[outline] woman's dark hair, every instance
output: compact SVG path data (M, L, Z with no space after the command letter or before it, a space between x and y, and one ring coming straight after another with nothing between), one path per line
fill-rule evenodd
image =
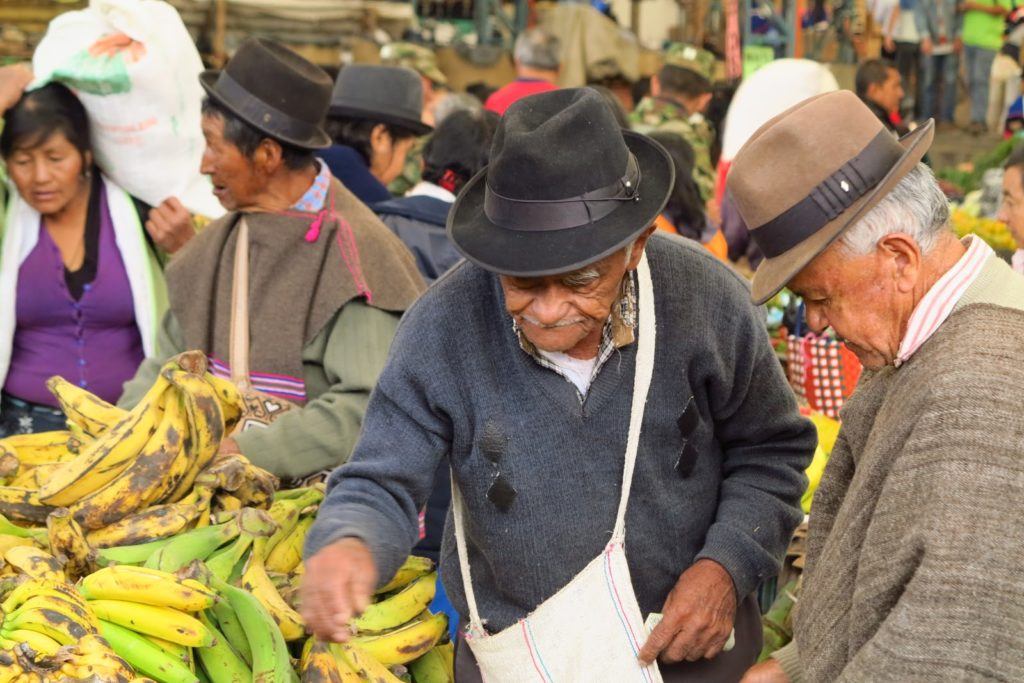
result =
M246 158L251 158L263 139L272 139L282 147L282 161L285 167L291 170L300 170L310 167L314 162L314 153L310 150L294 146L276 139L260 131L214 100L207 97L202 101L202 115L220 118L224 123L223 135L226 140L237 147Z
M83 156L92 150L87 114L80 100L63 84L51 83L36 90L26 93L4 116L3 132L0 136L0 155L7 159L16 149L32 148L44 142L54 133L62 133L67 139Z
M707 217L698 187L693 177L695 154L691 145L679 135L666 132L654 132L648 136L662 145L672 158L676 174L675 183L664 212L680 235L699 241L706 226Z
M397 141L418 136L410 130L400 126L373 120L358 118L337 117L328 119L326 129L331 138L338 144L351 147L356 150L369 166L372 160L371 134L376 125L384 125L392 140Z
M422 176L425 181L444 186L453 193L457 193L466 182L487 165L492 138L499 118L495 113L479 109L457 111L447 116L435 129L424 148L424 166Z

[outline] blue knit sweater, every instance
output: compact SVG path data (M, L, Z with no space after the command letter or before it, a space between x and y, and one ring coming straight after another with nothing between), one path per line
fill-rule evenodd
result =
M393 574L417 539L417 512L427 499L439 459L448 458L465 499L469 553L480 613L492 631L506 628L556 592L601 551L609 540L619 499L637 345L625 346L602 367L582 405L572 384L538 364L519 347L497 277L465 262L441 279L405 314L366 414L362 435L350 462L331 475L327 497L306 542L306 557L342 536L360 537L372 551L382 582ZM802 517L799 502L816 439L812 425L798 415L794 398L770 347L762 317L739 278L702 249L678 238L653 236L647 247L656 300L657 350L626 526L626 549L634 586L643 613L658 611L681 573L700 557L716 560L731 573L741 599L776 572L792 531ZM441 573L448 594L464 619L468 614L449 515L441 558ZM486 495L499 472L516 492L505 509ZM682 417L691 398L699 420Z

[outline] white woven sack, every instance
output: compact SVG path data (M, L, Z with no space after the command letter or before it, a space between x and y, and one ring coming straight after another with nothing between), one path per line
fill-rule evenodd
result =
M171 196L178 197L190 211L214 218L225 212L212 193L209 181L199 171L204 142L200 127L202 92L198 79L203 67L194 43L175 8L160 0L92 0L86 9L63 14L54 19L32 57L37 86L57 79L73 88L88 112L96 158L103 171L127 192L154 206Z

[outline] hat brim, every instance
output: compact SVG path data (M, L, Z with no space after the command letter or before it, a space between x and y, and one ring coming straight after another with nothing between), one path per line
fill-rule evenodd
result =
M264 127L260 122L243 113L229 100L216 90L215 86L220 70L205 70L199 76L200 83L207 95L218 104L229 110L233 114L269 137L299 148L312 150L328 148L333 144L330 137L322 127L318 127L315 135L309 139L298 139Z
M843 232L883 199L922 159L930 147L934 137L934 120L930 118L927 122L900 139L899 143L905 150L900 159L878 184L841 214L821 228L810 237L782 254L763 260L754 275L751 287L751 299L758 305L764 304L780 291L812 261L829 247Z
M573 228L549 231L517 231L504 228L490 221L484 211L484 200L487 172L486 167L469 181L460 193L449 214L447 229L450 238L458 251L470 261L489 271L519 277L536 277L570 272L602 259L627 245L654 223L666 204L674 184L675 172L673 162L661 145L645 136L623 130L626 145L635 157L641 173L638 201L625 203L600 220Z
M425 135L433 131L433 127L424 123L420 119L398 116L391 113L374 111L348 106L338 106L332 105L329 110L328 117L341 117L371 120L400 127L408 130L418 137Z

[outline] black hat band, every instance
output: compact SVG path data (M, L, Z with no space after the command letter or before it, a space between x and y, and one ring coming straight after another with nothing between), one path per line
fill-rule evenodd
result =
M485 188L484 213L492 223L510 230L531 232L564 230L592 223L609 215L623 202L639 201L639 187L641 180L641 173L635 157L629 152L626 173L613 183L575 197L554 200L520 199L506 197L494 192L488 184Z
M318 125L299 120L256 97L234 79L226 70L222 70L218 76L214 89L238 115L272 137L279 136L295 140L314 140L322 135Z
M750 234L767 258L779 256L807 239L834 219L879 183L900 160L905 150L889 131L883 128L861 152L851 159L817 186L801 201L761 226L750 228Z

